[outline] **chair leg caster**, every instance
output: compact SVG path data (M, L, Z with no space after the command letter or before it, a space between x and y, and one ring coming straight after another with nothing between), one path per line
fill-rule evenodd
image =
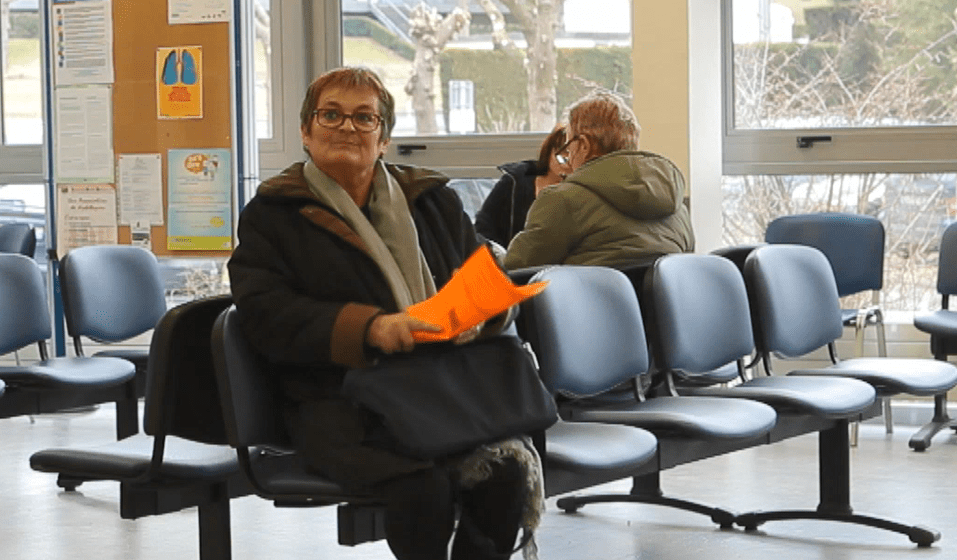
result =
M919 548L925 548L929 547L941 537L940 533L931 529L919 526L913 526L908 533L909 538L913 543L917 544Z
M83 480L60 476L59 476L56 483L58 487L63 489L68 492L74 492L83 482Z
M567 498L562 498L557 501L556 504L563 512L571 514L572 513L577 513L579 508L578 504L575 500Z

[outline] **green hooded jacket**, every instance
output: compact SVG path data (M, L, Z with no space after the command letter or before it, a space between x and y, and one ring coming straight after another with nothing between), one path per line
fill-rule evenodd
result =
M694 251L694 241L689 212L683 201L685 193L685 181L677 167L665 157L645 151L616 151L597 158L581 166L562 182L543 190L531 206L524 228L509 244L505 261L505 268L512 269L552 264L596 265L620 268L670 253Z

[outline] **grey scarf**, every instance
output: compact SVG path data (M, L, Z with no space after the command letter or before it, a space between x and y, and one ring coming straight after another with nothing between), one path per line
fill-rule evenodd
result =
M313 164L311 160L307 160L304 169L304 175L311 191L323 202L339 213L370 249L371 255L386 277L399 309L427 299L437 292L427 263L418 244L418 235L408 207L407 199L398 184L386 170L381 160L377 162L369 201L370 219L366 217L347 192L332 179Z

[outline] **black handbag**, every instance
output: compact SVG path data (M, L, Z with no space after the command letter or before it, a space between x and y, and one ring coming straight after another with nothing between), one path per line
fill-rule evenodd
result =
M517 337L502 335L462 345L447 343L418 344L412 353L387 356L371 367L350 370L344 378L343 393L379 417L398 451L415 458L430 459L454 454L509 437L543 430L556 422L558 418L555 401L541 382L534 364Z

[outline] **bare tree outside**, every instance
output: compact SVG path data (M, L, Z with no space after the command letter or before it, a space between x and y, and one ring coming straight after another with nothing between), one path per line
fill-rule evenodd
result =
M957 23L954 11L957 0L862 0L806 11L806 34L784 44L765 41L734 45L735 128L742 129L772 129L832 127L928 126L957 123ZM761 241L768 222L778 216L797 213L834 211L867 214L880 218L887 229L883 305L888 310L926 310L939 305L936 293L937 246L944 227L954 219L955 174L874 174L805 176L726 176L723 182L724 243L728 245Z
M561 15L561 0L499 0L513 15L519 24L527 45L524 62L527 74L527 83L529 114L529 131L549 131L557 121L557 51L555 43Z
M435 95L434 86L439 54L450 40L469 25L471 17L467 10L457 7L445 16L440 15L435 7L432 7L421 1L412 11L409 21L409 34L415 44L415 57L410 77L404 91L412 97L418 134L437 134Z

